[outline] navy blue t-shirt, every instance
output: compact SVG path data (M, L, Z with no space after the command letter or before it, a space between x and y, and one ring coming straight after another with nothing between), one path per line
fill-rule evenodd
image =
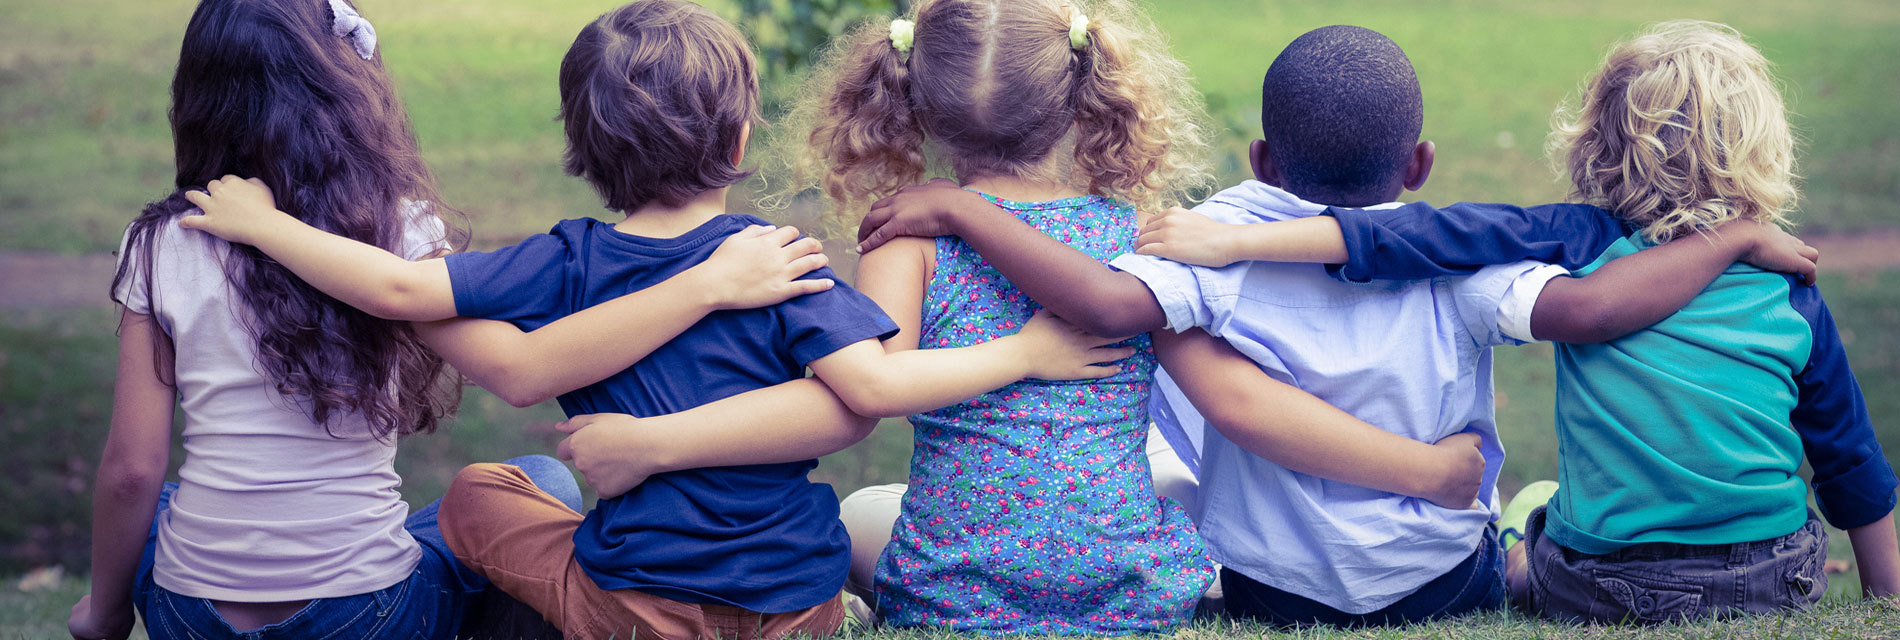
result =
M838 518L837 497L829 485L811 483L806 476L817 460L783 464L697 469L656 475L623 496L598 502L574 534L576 560L603 589L634 589L677 601L732 605L764 613L790 612L815 606L839 594L849 568L849 540ZM646 417L675 413L734 395L803 377L806 364L853 343L892 336L899 329L871 299L843 285L766 308L715 312L628 369L604 381L558 397L568 416L607 412ZM446 259L458 315L507 321L529 331L583 309L659 283L707 259L725 238L762 220L744 215L722 215L677 238L659 239L629 235L593 218L562 221L548 233L493 252L453 254ZM828 268L804 277L838 279Z

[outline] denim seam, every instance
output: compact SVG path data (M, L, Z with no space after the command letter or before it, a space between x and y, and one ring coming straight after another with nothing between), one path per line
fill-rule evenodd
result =
M329 640L337 637L345 630L362 618L364 614L372 608L370 605L357 610L355 615L348 620L338 624L333 627L329 634L322 636L321 640ZM402 585L406 588L407 580Z

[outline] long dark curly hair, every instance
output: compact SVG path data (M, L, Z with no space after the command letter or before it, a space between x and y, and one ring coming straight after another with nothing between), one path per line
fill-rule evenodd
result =
M318 229L394 251L401 247L410 211L424 205L428 215L459 214L441 203L434 178L421 159L416 139L378 55L367 61L357 55L349 41L331 34L333 15L327 0L203 0L187 26L171 94L170 120L174 137L177 191L146 206L129 227L126 251L142 260L122 260L113 288L136 267L149 291L155 231L192 208L182 194L227 174L259 177L273 192L280 209ZM378 439L431 431L458 406L460 390L441 358L422 345L409 324L375 318L323 294L251 246L234 245L223 265L227 284L244 306L239 314L257 342L256 369L286 397L304 404L313 420L334 436L331 424L339 417L360 414ZM457 229L454 244L460 245L467 235Z

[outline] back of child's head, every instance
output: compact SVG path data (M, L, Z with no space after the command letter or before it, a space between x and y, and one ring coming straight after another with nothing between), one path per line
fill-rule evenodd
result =
M443 212L433 176L421 160L414 134L377 55L369 28L358 29L353 7L340 0L203 0L193 14L182 43L169 112L174 137L177 193L148 205L130 227L127 249L144 262L122 261L117 280L139 268L150 288L152 240L163 225L192 207L181 195L226 175L255 176L272 189L279 208L316 228L394 251L400 249L417 207ZM377 319L322 294L250 246L233 245L224 265L226 280L245 309L239 313L257 341L257 369L286 396L305 404L315 422L325 425L346 414L360 414L378 438L429 431L460 402L457 386L443 383L444 362L421 345L408 324Z
M559 78L561 102L560 111L568 143L564 166L569 174L584 178L596 188L608 209L630 213L652 202L675 207L704 192L734 185L749 176L732 160L748 125L759 117L756 63L744 36L729 23L700 6L680 0L638 0L607 13L583 29L562 61Z
M1767 60L1732 28L1720 24L1686 20L1660 23L1615 46L1584 89L1580 110L1560 109L1555 116L1549 151L1567 168L1575 199L1609 209L1658 243L1740 219L1785 224L1797 197L1793 139L1786 110Z
M849 223L864 202L920 181L928 165L926 143L962 177L1005 176L1047 180L1152 207L1171 194L1205 187L1211 180L1204 113L1185 66L1173 57L1156 27L1129 0L931 0L918 3L912 24L900 23L894 39L891 22L876 20L861 27L831 52L783 134L803 136L797 169L806 180L790 186L801 189L821 174L824 190L839 203L833 222ZM1072 146L1073 166L1054 158Z
M1262 97L1262 128L1268 156L1288 191L1314 202L1380 201L1406 171L1423 128L1421 87L1408 57L1393 41L1378 32L1360 27L1343 25L1318 28L1298 37L1279 54L1264 77Z

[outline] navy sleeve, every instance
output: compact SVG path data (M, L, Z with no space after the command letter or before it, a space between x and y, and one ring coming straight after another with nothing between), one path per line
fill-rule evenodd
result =
M869 339L883 340L898 334L899 328L876 303L860 292L848 286L827 266L808 274L800 279L827 278L839 283L830 290L794 298L775 307L781 318L784 342L795 361L802 366L854 343Z
M1576 269L1590 264L1612 244L1629 233L1623 223L1609 212L1589 205L1563 203L1528 207L1501 204L1459 203L1439 210L1422 201L1387 210L1330 208L1325 212L1339 221L1349 253L1349 263L1327 266L1331 275L1350 282L1364 282L1375 279L1404 280L1470 274L1486 266L1530 260Z
M1876 522L1893 511L1896 504L1896 489L1900 484L1877 439L1858 382L1850 369L1836 326L1816 287L1803 287L1791 282L1790 303L1809 322L1814 339L1808 366L1797 375L1798 399L1790 420L1802 440L1813 474L1813 486L1820 509L1830 524L1844 530Z
M471 252L448 255L446 259L457 314L466 317L513 321L529 330L575 310L568 289L568 263L571 255L565 239L556 235L543 234L529 237L520 243L491 252Z

